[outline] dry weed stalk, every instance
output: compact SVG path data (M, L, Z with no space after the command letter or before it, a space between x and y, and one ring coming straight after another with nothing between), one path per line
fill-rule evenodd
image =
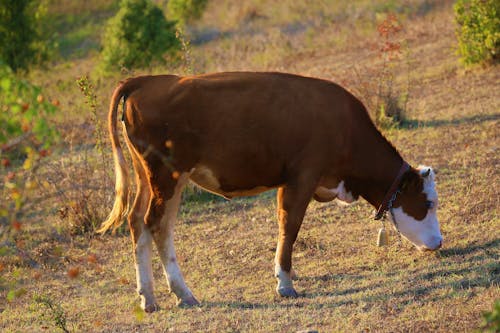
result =
M352 68L357 81L356 87L357 92L367 105L368 109L372 112L375 123L379 126L385 128L392 127L404 122L409 98L410 82L410 55L404 41L400 35L404 31L404 27L394 14L389 13L381 23L377 25L378 39L375 49L381 59L381 66L377 69L363 68L363 76L357 67ZM405 87L399 87L396 81L397 71L401 69L405 71L406 77Z

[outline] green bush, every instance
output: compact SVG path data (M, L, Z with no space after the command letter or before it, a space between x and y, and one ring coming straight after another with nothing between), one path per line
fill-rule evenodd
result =
M175 35L175 23L167 21L161 9L155 5L149 0L122 0L120 4L120 8L116 16L110 19L107 26L103 42L104 46L102 52L102 65L105 71L107 71L124 67L128 69L149 67L152 62L165 62L163 57L168 51L179 50L180 44Z
M29 215L25 205L29 206L28 197L39 185L35 180L35 172L41 160L50 154L49 147L58 137L55 127L48 120L49 116L54 113L59 103L57 100L49 101L42 93L40 88L18 78L11 69L0 61L0 174L4 176L0 182L0 240L0 256L11 253L12 241L12 234L21 229L23 218ZM19 291L10 290L10 297L14 299Z
M45 37L43 32L44 28L42 24L44 13L44 7L40 5L40 0L2 0L0 3L0 57L13 71L26 70L33 64L40 64L46 61L49 55L49 43L46 43Z
M467 65L491 61L497 63L500 58L500 1L496 0L459 0L454 4L455 18L458 25L457 34L459 46L458 50L463 62Z
M58 103L57 99L51 102L42 94L41 88L33 85L28 82L18 78L11 69L0 61L0 148L10 146L9 142L16 142L22 137L31 142L41 146L45 149L58 137L55 128L49 124L47 117L55 112Z
M182 25L194 20L199 19L203 13L203 12L206 7L208 0L169 0L168 3L167 8L172 17L178 21Z

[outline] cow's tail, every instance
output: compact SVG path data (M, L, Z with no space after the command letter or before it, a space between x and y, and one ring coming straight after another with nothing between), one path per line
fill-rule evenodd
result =
M119 139L117 131L117 119L118 105L122 97L125 97L124 88L125 84L121 83L114 91L109 108L108 121L108 126L112 147L115 170L115 200L111 211L108 217L101 225L97 232L104 233L111 228L115 230L122 224L128 212L130 191L129 176L127 169L127 165Z

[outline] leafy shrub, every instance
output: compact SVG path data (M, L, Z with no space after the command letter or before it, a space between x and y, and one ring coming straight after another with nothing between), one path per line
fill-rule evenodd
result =
M2 150L5 150L14 144L18 145L20 138L25 139L25 142L30 140L37 145L45 149L54 141L57 136L54 127L49 124L47 117L54 113L59 103L57 100L49 101L42 93L41 88L35 86L24 80L17 78L10 68L0 62L0 145L2 145Z
M182 25L194 20L198 19L202 16L203 12L206 7L208 0L169 0L167 7L169 12L172 16L175 19Z
M47 60L49 55L49 47L42 32L43 28L41 23L44 15L44 7L40 5L40 0L2 0L0 3L0 58L10 66L14 71L27 70L30 65L35 64L40 64Z
M40 88L16 77L9 67L0 62L0 168L1 174L6 176L0 181L0 249L0 255L9 254L13 249L12 234L22 230L23 220L28 214L30 204L33 209L33 203L28 200L30 194L40 185L35 176L36 171L42 159L50 153L48 148L58 137L56 130L47 119L50 115L54 113L59 102L55 99L51 102L43 95ZM11 296L17 296L14 291Z
M110 170L109 159L105 152L104 145L104 127L97 110L98 103L94 85L88 76L83 76L75 80L85 98L91 112L91 120L94 126L94 132L95 146L88 151L83 152L83 157L78 162L81 169L78 173L78 177L65 176L70 187L62 188L54 178L54 184L57 189L62 205L59 211L59 216L69 228L68 231L71 236L81 235L92 236L102 221L106 218L113 194L111 191L106 191L113 186L107 172ZM72 170L70 174L76 174ZM92 187L87 185L92 183Z
M498 62L500 58L500 1L496 0L459 0L454 4L455 19L458 24L457 34L459 46L458 50L463 62L467 65L489 61Z
M104 38L104 47L102 51L102 64L105 71L124 67L129 69L134 68L141 68L148 67L153 61L164 62L163 57L167 51L176 50L180 48L180 44L175 35L175 23L167 21L161 9L156 6L149 0L122 0L117 15L109 20Z

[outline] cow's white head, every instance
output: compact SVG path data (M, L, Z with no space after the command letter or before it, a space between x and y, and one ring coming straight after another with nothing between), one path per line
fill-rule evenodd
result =
M410 171L405 174L401 182L401 192L396 200L394 204L393 213L397 227L401 234L416 246L420 250L436 250L441 247L443 239L441 234L438 220L436 215L438 204L438 198L434 182L435 174L431 167L419 166L417 169L418 173L414 171Z

